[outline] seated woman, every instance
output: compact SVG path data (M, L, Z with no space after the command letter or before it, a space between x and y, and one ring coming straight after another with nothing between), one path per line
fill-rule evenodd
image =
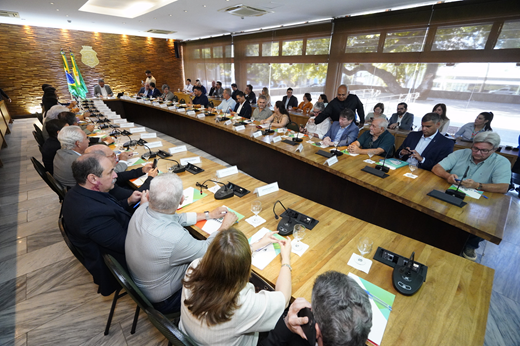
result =
M265 97L267 101L266 107L271 107L271 100L269 92L269 89L267 87L263 87L261 95L265 96Z
M441 103L434 105L432 112L439 114L441 122L441 125L438 130L441 134L445 135L448 130L450 124L450 120L446 115L446 111L447 109L445 104Z
M318 102L320 102L324 103L324 105L326 108L329 102L327 97L326 94L320 94L319 99L318 97Z
M303 97L303 101L301 102L297 108L297 111L301 111L306 114L310 112L313 108L313 104L311 103L312 99L310 93L305 93Z
M477 117L473 123L468 123L462 126L455 134L455 138L461 138L464 140L472 140L478 133L488 131L492 131L491 124L491 120L492 122L494 116L492 112L481 112Z
M384 104L382 103L378 103L374 106L373 111L373 112L368 113L368 115L366 117L366 121L367 123L371 123L374 118L384 117L387 121L388 119L384 113Z
M289 113L288 112L285 108L285 104L281 101L277 101L274 106L274 112L270 117L266 119L261 121L261 124L264 124L271 123L271 127L277 128L281 128L286 126L290 121Z
M174 97L174 95L170 90L169 86L166 84L165 83L162 87L163 93L159 98L160 100L167 101L172 101Z
M242 232L232 228L219 232L212 242L203 258L192 262L183 281L180 329L191 337L197 345L257 345L259 332L265 332L274 328L278 319L288 305L291 295L291 268L290 264L291 244L289 239L280 242L282 264L274 292L262 291L255 293L255 287L248 281L251 274L252 252L278 240L268 233L262 240L250 246L246 237Z

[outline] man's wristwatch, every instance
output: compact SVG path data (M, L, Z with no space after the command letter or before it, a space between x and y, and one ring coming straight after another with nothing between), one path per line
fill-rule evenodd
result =
M209 212L210 211L204 211L206 221L207 220L209 220L210 219Z
M478 186L478 190L481 190L481 192L483 188L482 183L479 183Z

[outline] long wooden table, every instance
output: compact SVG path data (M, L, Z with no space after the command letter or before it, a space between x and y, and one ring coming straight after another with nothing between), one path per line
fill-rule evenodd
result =
M366 222L283 190L260 197L250 193L242 198L234 197L221 201L215 200L209 191L208 196L182 209L182 212L205 211L224 205L248 217L252 216L250 205L252 201L261 200L263 208L259 215L268 222L256 228L242 220L235 226L249 238L263 226L274 231L278 222L272 214L273 204L280 199L286 206L316 218L321 221L312 231L308 231L303 241L311 247L300 257L292 253L292 297L303 297L310 301L314 281L317 276L329 270L335 270L346 274L351 272L396 295L381 346L394 345L483 345L493 282L494 270L431 246ZM393 269L374 260L368 275L347 265L349 259L356 250L357 239L362 235L374 240L373 250L366 257L372 258L378 246L406 256L415 250L415 260L428 266L426 282L416 295L409 297L399 294L393 287L391 277ZM184 188L193 187L197 189L196 183L213 178L216 171L225 167L201 157L202 163L196 165L206 170L196 176L186 172L178 174L183 181ZM221 180L231 181L251 191L266 183L246 175L238 173ZM280 269L279 255L263 270L253 267L254 271L274 286ZM190 152L180 152L170 158L177 160L197 156ZM158 167L165 172L173 162L159 159ZM197 227L192 227L193 234L199 238L208 237L206 233ZM162 150L168 151L173 145L163 140ZM132 148L141 154L148 151L143 147ZM141 135L133 134L131 139L138 139Z
M415 173L420 177L414 180L403 176L405 169L390 171L390 177L384 179L362 172L367 156L342 156L333 167L324 166L325 158L315 154L320 149L304 142L304 148L301 153L295 152L296 147L280 142L271 144L272 136L263 136L256 139L250 136L258 129L248 125L245 131L235 131L233 126L215 122L214 117L200 118L132 101L108 100L106 105L129 120L158 130L189 143L231 164L235 164L243 171L263 181L278 182L281 188L306 198L366 221L456 254L460 253L470 233L481 237L497 244L501 241L510 205L510 197L502 194L485 193L489 199L468 200L468 205L459 208L425 195L433 189L444 190L450 185L430 172L421 170Z

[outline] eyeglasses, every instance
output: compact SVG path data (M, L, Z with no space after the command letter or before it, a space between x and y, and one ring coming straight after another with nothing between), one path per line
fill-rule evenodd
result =
M476 153L479 152L481 152L483 154L487 154L493 150L494 149L482 149L474 147L472 147L471 150Z

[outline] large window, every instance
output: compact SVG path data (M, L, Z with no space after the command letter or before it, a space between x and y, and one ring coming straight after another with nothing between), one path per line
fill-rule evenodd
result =
M328 38L317 38L309 39L307 40L306 49L306 55L325 55L329 54L330 46L330 37L326 37Z
M365 34L352 36L348 36L346 48L346 53L370 53L377 52L379 42L380 34L378 33L376 34Z
M303 40L292 40L290 41L283 41L282 48L282 54L283 56L287 56L302 55L303 49Z
M419 52L423 50L425 39L426 34L427 30L423 29L421 30L405 31L391 32L387 33L385 41L384 46L383 52L387 53L404 52Z
M513 21L509 22L505 22L503 26L500 34L496 44L494 48L497 49L516 49L520 48L520 21Z
M436 51L443 50L480 50L484 49L492 26L492 24L486 24L484 25L445 27L438 28L436 33L432 50Z

